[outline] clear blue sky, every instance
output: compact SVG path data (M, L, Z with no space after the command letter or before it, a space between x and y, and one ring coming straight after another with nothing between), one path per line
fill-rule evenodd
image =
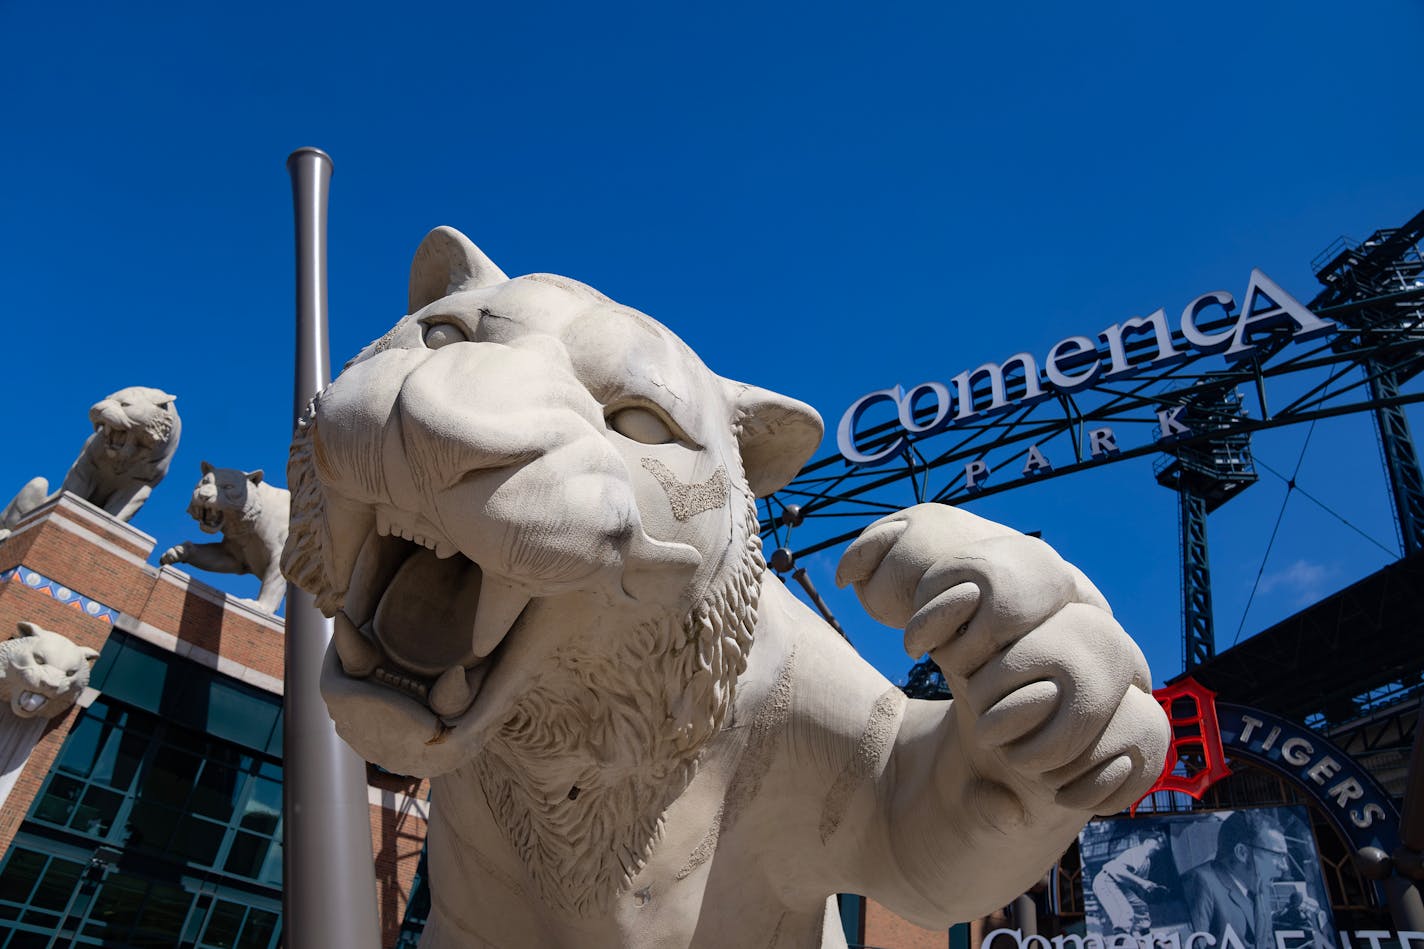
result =
M292 235L285 155L300 145L320 145L335 157L330 240L333 358L338 364L403 314L408 259L423 233L442 222L462 228L508 272L552 271L578 277L666 322L723 374L780 389L817 406L832 426L849 401L872 388L938 379L1021 349L1040 353L1055 341L1220 288L1239 294L1253 265L1307 300L1316 292L1308 262L1334 237L1400 224L1424 205L1424 130L1418 100L1424 7L1399 0L1349 7L1316 1L1285 3L644 5L512 3L389 5L1 4L0 284L8 445L0 457L0 495L38 473L59 480L87 435L86 406L122 385L154 385L178 394L185 430L174 470L134 522L166 545L200 536L183 511L202 460L284 476L291 401ZM1163 679L1181 668L1176 506L1143 460L1004 494L971 509L1044 534L1099 582ZM1299 497L1292 498L1245 626L1246 635L1387 562L1388 555ZM1317 426L1299 483L1389 548L1397 546L1373 433L1365 418ZM1224 648L1234 636L1286 491L1270 475L1210 520L1218 634ZM857 645L892 679L909 667L895 634L868 620L843 595L832 600ZM1294 467L1305 432L1290 430L1257 438L1257 455L1281 471ZM828 594L834 557L818 557L811 574ZM247 596L256 582L198 575Z

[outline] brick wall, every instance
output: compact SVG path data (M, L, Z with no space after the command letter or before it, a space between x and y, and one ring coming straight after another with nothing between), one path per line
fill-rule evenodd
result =
M421 802L413 797L397 797L390 806L371 806L370 811L379 915L382 929L382 946L392 945L405 914L409 894L418 865L425 838L427 824Z
M946 930L927 930L906 921L875 901L867 899L865 903L865 928L864 945L881 949L948 949L948 934Z

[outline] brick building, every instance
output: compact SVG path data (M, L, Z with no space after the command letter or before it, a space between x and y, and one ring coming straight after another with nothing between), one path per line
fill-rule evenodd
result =
M13 635L18 622L31 622L99 652L87 689L73 708L44 725L0 808L0 949L53 945L270 949L281 941L283 622L172 567L153 566L154 538L70 495L62 495L30 515L0 547L0 639ZM422 850L428 806L423 786L372 770L368 791L383 945L395 943Z

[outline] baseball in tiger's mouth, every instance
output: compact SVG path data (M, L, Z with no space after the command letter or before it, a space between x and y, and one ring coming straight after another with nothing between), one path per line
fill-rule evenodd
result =
M353 678L370 679L419 701L447 723L469 710L495 660L495 652L527 607L532 596L485 571L427 525L405 526L379 515L357 555L342 609L336 614L333 642L343 670Z

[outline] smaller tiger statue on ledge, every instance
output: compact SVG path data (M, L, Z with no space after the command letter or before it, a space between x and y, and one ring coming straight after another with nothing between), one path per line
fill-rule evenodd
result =
M93 430L56 493L68 492L99 507L120 521L129 522L166 475L178 446L182 426L175 405L176 397L158 389L136 386L122 389L95 403L88 411ZM28 482L0 512L0 542L7 538L22 519L52 498L47 478L37 477Z
M204 460L201 465L203 475L194 491L188 511L205 533L224 533L225 537L214 543L184 542L169 548L160 556L160 565L187 563L201 569L217 572L256 575L262 582L255 606L269 613L275 613L286 592L286 581L279 568L280 556L288 534L289 492L265 482L262 469L246 472L237 469L216 468Z

